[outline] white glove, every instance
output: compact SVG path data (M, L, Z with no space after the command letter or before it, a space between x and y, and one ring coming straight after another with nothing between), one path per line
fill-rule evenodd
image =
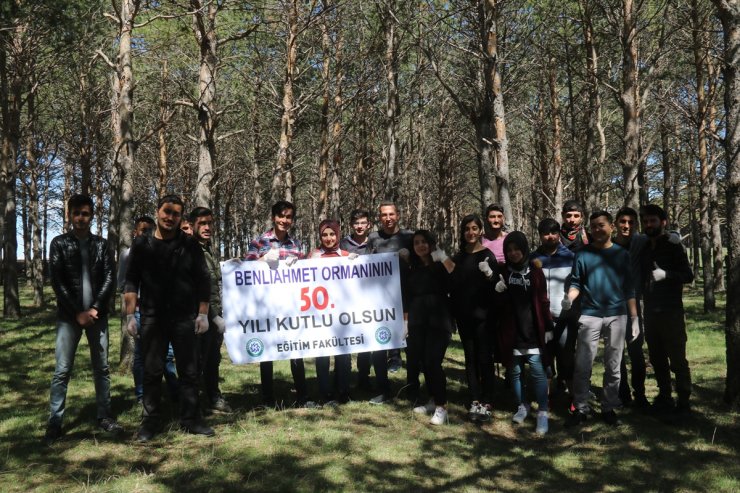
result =
M443 262L449 258L446 252L442 249L438 248L432 252L431 253L431 257L434 262Z
M288 255L284 261L284 262L288 267L292 266L298 259L297 257L293 255Z
M138 325L136 318L134 314L127 314L126 317L126 330L130 336L136 338L138 333Z
M634 342L638 337L640 333L639 322L639 320L637 316L635 316L631 318L631 329L632 341L630 342Z
M206 332L209 328L209 324L207 314L201 314L199 313L194 322L195 330L195 334L202 334Z
M230 259L226 261L224 262L226 263L239 263L244 259L237 257L235 257Z
M322 255L321 250L314 250L311 254L309 258L313 259L317 258L321 258Z
M490 265L489 260L490 259L486 259L485 261L479 262L478 267L480 271L481 272L489 279L493 276L493 271Z
M277 245L273 244L273 246L268 253L263 256L264 261L267 263L270 269L277 269L279 264L280 250Z
M653 281L658 282L662 281L666 279L666 271L662 269L654 262L654 269L651 274Z
M408 327L408 320L406 319L403 320L404 328L404 339L407 339L408 337L409 332Z
M545 334L544 340L546 345L548 343L554 339L554 335L553 331L547 331Z
M672 244L681 244L681 237L679 232L674 231L670 231L668 234L668 241Z
M566 295L562 301L561 303L561 307L563 311L567 311L571 309L572 305L572 300Z
M225 321L222 317L217 315L212 320L214 324L217 328L219 334L224 334L226 329L226 325Z
M500 273L499 276L500 280L496 283L495 287L495 291L499 293L502 293L507 290L507 287L504 278Z
M408 262L410 255L410 254L409 250L405 248L401 248L398 252L400 258L407 262Z
M354 260L359 257L359 254L355 252L351 252L350 254L349 252L348 259L350 260Z

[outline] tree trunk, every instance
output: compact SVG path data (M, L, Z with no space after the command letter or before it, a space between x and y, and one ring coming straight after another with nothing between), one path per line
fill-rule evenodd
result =
M555 218L562 208L563 202L563 166L561 154L562 143L560 109L557 85L557 72L555 59L550 60L548 85L549 85L550 106L552 125L552 170L551 174L553 183L551 187L552 193L551 197L553 202L550 206L551 216Z
M396 34L396 0L387 0L387 5L383 6L384 10L381 14L386 43L385 60L386 96L386 111L385 118L386 134L383 156L385 166L383 183L384 187L384 198L395 202L398 198L399 185L398 166L398 144L397 129L400 116L400 110L398 80L398 42Z
M740 297L740 84L737 78L737 72L740 65L740 2L736 0L713 0L722 23L724 38L723 77L725 86L724 103L726 115L726 133L723 141L726 159L726 189L728 248L728 271L725 336L726 334L726 345L727 373L724 400L736 409L740 408L740 304L736 302Z
M26 160L28 168L28 201L27 206L28 212L31 254L26 257L26 263L31 265L29 280L33 290L33 306L38 307L42 306L44 302L43 287L43 263L41 257L41 226L39 212L38 182L39 176L39 168L36 132L36 119L35 90L30 90L27 101L27 111L28 117L26 143Z
M160 198L166 195L168 175L168 152L166 134L166 126L162 125L158 132L157 138L158 152L158 184L157 191ZM168 62L164 59L162 69L160 99L160 119L164 121L169 113L169 105L166 92L166 87L168 76Z
M624 151L622 163L624 186L624 204L638 211L640 205L639 196L639 174L641 154L640 143L640 115L639 110L637 31L637 18L633 0L622 0L622 18L623 22L622 35L622 88L620 98L623 117L623 139Z
M272 192L272 202L282 199L292 201L295 193L295 187L293 166L291 150L296 113L293 84L295 79L298 48L297 44L299 31L298 21L299 17L299 0L291 0L286 3L285 19L287 23L286 50L286 61L283 88L282 109L283 109L280 126L280 132L276 166L273 171Z
M318 176L319 184L317 209L319 222L327 218L328 214L329 190L328 178L329 174L329 156L330 150L329 135L330 131L329 127L330 87L330 72L331 42L328 24L328 15L323 15L321 21L322 45L322 68L321 73L322 93L319 128L320 134L318 165ZM330 7L330 2L323 0L321 9L325 11Z

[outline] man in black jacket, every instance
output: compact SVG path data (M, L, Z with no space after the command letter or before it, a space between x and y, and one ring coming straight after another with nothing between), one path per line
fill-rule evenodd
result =
M89 232L93 213L93 201L87 195L73 195L68 202L68 212L72 230L53 239L50 246L50 272L52 284L57 300L56 368L51 382L50 399L50 415L44 439L45 443L51 444L61 436L68 384L74 364L75 355L83 330L89 343L95 386L98 424L105 432L120 432L122 428L110 414L110 380L108 360L108 304L114 289L114 266L105 239Z
M140 336L144 354L144 378L143 415L137 438L141 443L151 440L161 427L160 418L161 383L169 342L173 346L180 385L180 423L183 430L189 433L210 436L214 435L214 431L202 423L199 412L197 382L198 376L197 335L206 332L209 327L208 315L210 292L210 278L202 251L196 240L179 229L183 211L183 201L176 195L166 195L159 200L154 234L137 238L131 247L124 291L127 330L132 337ZM140 293L141 330L134 315L138 293Z
M653 410L660 414L676 411L683 414L690 412L689 399L691 391L691 380L689 366L686 357L686 347L687 337L682 299L683 285L692 282L693 274L683 247L671 241L665 230L667 222L667 214L660 206L649 204L641 208L641 219L643 230L650 240L643 252L642 261L643 297L645 337L647 343L650 362L654 370L659 392L653 404ZM675 385L679 403L675 409L672 396L671 371L675 374Z

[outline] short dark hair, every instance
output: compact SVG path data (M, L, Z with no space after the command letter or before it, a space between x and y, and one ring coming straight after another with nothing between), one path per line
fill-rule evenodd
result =
M173 194L169 194L160 198L157 205L157 210L161 209L163 205L168 203L178 205L184 209L184 204L182 200L178 195Z
M661 220L667 221L668 217L664 209L659 206L655 204L647 204L642 206L640 210L640 217L651 216L657 216Z
M636 219L638 218L638 214L637 213L633 208L626 206L624 206L617 211L616 216L617 219L622 216L628 215Z
M493 211L497 211L502 213L503 214L505 213L502 205L495 203L488 205L485 211L485 216L487 217L490 212Z
M367 219L369 219L370 216L368 211L363 209L355 209L351 211L350 216L350 224L363 217Z
M589 221L592 221L597 218L602 216L606 217L609 223L613 223L614 222L613 217L608 211L604 210L597 210L592 213L589 217Z
M579 212L582 214L584 213L584 209L580 202L573 200L567 200L563 205L561 213L564 214L568 212L572 212L574 211Z
M142 222L152 225L156 224L153 218L147 215L144 215L137 217L134 222L134 226Z
M199 217L210 216L214 216L211 210L205 207L197 207L191 211L188 217L189 222L194 224Z
M91 213L94 212L94 204L92 199L88 195L82 194L74 194L68 199L67 206L69 212L74 208L78 208L86 206L89 206Z
M560 224L553 218L548 217L543 219L539 222L537 228L539 234L543 234L556 232L560 232Z
M391 206L395 208L396 212L399 213L399 208L397 204L393 201L389 200L384 200L382 201L381 201L378 207L378 211L380 211L380 208L385 207Z
M283 211L288 209L293 211L293 215L295 216L296 208L294 204L286 200L280 200L272 205L271 210L271 218L280 215Z

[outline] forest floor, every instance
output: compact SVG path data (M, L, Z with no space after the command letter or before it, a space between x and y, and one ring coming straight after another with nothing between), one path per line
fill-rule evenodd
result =
M536 437L532 417L520 426L512 424L513 400L502 379L498 377L494 420L481 426L466 421L463 358L459 337L455 336L446 357L450 406L450 425L439 427L428 425L429 418L414 414L403 390L391 405L373 406L366 402L371 394L355 393L353 403L334 409L259 410L259 365L233 366L224 351L222 390L236 413L208 417L217 434L213 439L179 433L174 415L163 433L143 446L133 441L141 410L134 397L131 374L114 371L111 378L112 406L126 432L118 437L108 437L95 426L95 401L87 343L84 337L78 350L74 374L69 388L63 438L49 448L41 443L48 411L49 385L54 367L54 294L47 292L48 307L31 308L29 289L22 290L23 318L0 321L0 491L213 491L546 491L740 491L740 427L737 413L730 413L722 402L725 374L724 297L716 314L703 315L699 293L687 293L688 351L693 380L693 415L680 424L668 424L633 408L619 410L622 425L615 429L594 418L577 429L564 429L567 402L556 399L548 436ZM287 361L276 363L276 396L290 396L292 381ZM120 336L118 319L111 324L110 360L114 369L119 359ZM312 396L317 392L313 361L306 364ZM592 385L597 396L601 389L601 365L596 365ZM657 394L653 371L648 368L648 398ZM391 376L395 390L404 386L405 370Z

